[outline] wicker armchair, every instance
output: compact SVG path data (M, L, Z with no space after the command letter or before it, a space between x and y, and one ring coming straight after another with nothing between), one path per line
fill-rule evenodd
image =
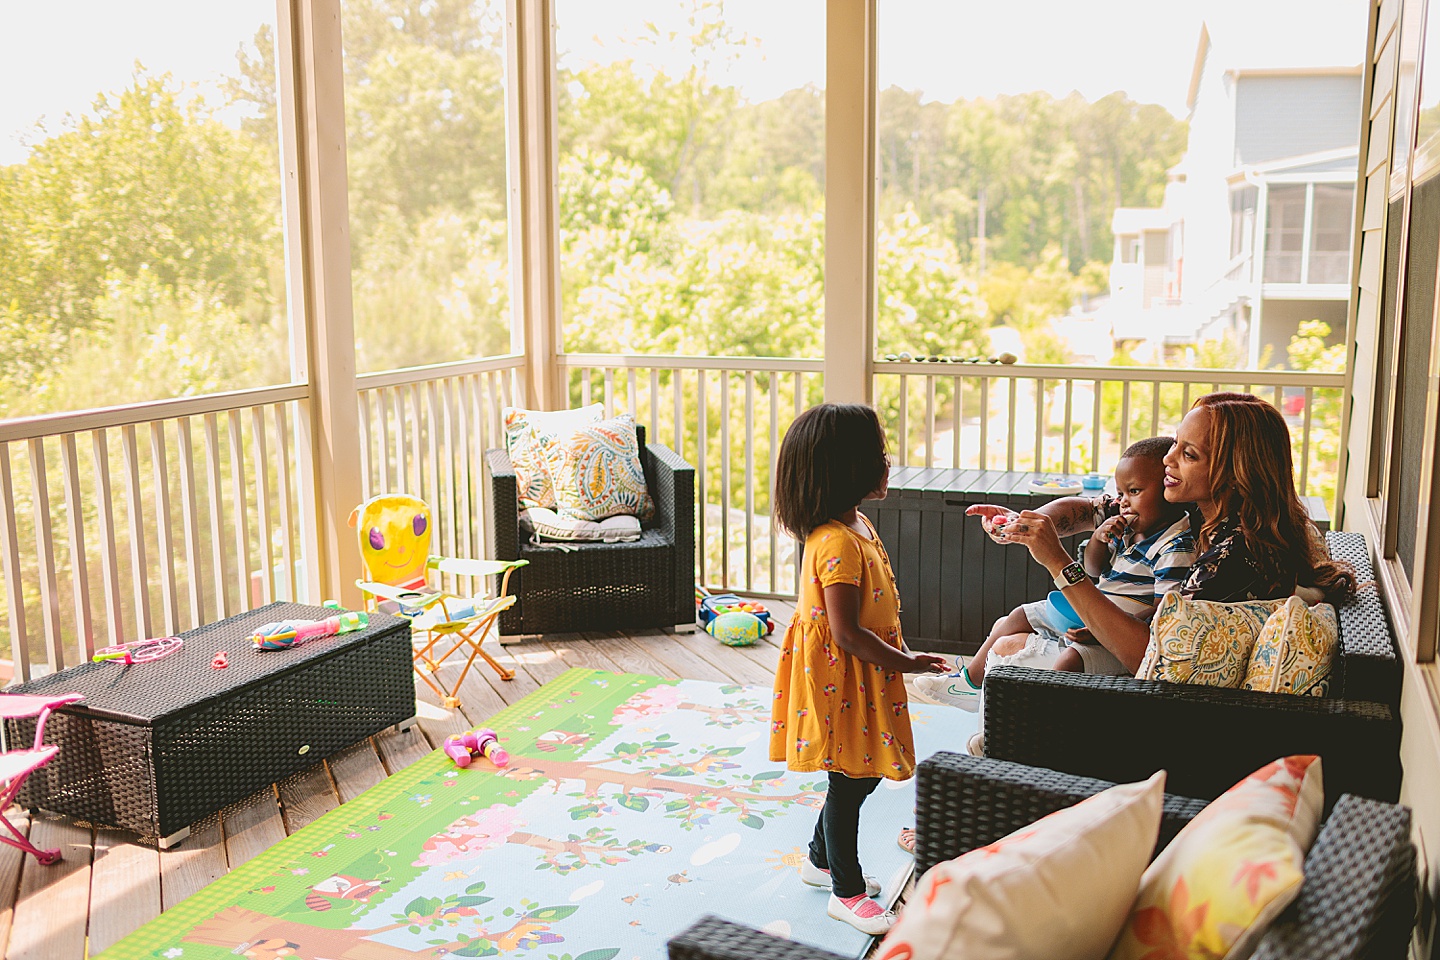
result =
M1371 958L1400 960L1406 956L1414 919L1416 886L1414 849L1410 839L1410 811L1404 807L1346 795L1334 806L1307 856L1300 896L1274 922L1253 956L1258 960ZM941 752L919 765L917 788L917 872L991 842L1047 814L1107 788L1111 783L998 761ZM708 915L669 941L670 960L837 960L834 954ZM1164 846L1205 804L1201 801L1167 794L1158 848Z
M493 557L500 560L526 560L529 564L515 573L511 582L518 601L500 615L500 632L507 635L688 625L694 625L695 487L694 468L667 447L659 444L646 444L644 426L636 426L643 468L656 509L655 517L644 525L638 542L535 544L523 538L518 523L516 476L505 449L487 450L485 458L491 496L491 528L494 532Z
M1283 755L1316 753L1324 758L1328 806L1345 792L1393 802L1400 792L1400 665L1382 603L1372 585L1339 610L1341 645L1332 681L1333 696L1317 698L1006 667L986 672L984 717L985 756L1119 782L1142 779L1161 767L1169 771L1168 786L1183 795L1212 799L1258 766ZM1362 535L1351 533L1327 534L1332 556L1353 563L1362 585L1375 577Z

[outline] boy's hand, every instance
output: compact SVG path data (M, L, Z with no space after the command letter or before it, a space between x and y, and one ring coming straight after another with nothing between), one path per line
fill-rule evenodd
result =
M937 655L920 653L912 655L912 664L903 672L910 673L949 673L953 664L947 658Z
M1079 628L1072 628L1066 631L1066 639L1072 643L1088 645L1093 645L1098 642L1088 628L1081 627Z
M1096 528L1095 535L1107 544L1114 544L1118 538L1121 542L1128 530L1130 518L1123 514L1119 514L1104 521Z
M966 516L980 516L983 529L995 542L1002 543L1009 542L1004 532L1005 526L1019 515L1013 511L1004 507L988 504L974 504L967 508Z

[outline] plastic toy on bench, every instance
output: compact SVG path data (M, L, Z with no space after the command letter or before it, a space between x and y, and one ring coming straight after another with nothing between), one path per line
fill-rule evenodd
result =
M0 841L35 856L40 865L50 865L62 858L60 849L43 850L33 845L25 835L11 823L7 815L15 798L28 776L45 765L59 753L60 746L43 744L45 724L55 708L83 700L83 694L74 693L50 697L18 694L0 694L0 721L15 720L38 717L33 745L30 749L10 750L0 754L0 780L5 784L0 793L0 825L12 835L0 834Z
M304 643L314 638L341 634L363 629L368 625L368 613L344 611L323 620L307 620L303 619L280 621L266 624L256 629L250 638L257 650L265 651L285 649Z
M482 649L482 641L492 633L499 614L516 602L509 590L512 571L527 564L527 560L497 561L452 558L430 555L432 520L430 508L423 500L407 495L384 495L371 498L352 512L348 521L357 531L360 551L368 580L357 582L369 607L409 619L415 636L414 668L447 709L459 706L458 692L477 656L486 661L504 681L515 675ZM430 572L454 578L471 578L477 587L488 577L500 580L493 595L460 596L430 583ZM458 677L448 687L439 676L444 663L458 653L466 659Z

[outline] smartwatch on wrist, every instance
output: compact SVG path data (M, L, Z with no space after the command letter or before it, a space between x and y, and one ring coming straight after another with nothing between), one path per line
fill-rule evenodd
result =
M1067 565L1055 576L1053 581L1057 589L1063 590L1080 582L1087 579L1084 569L1081 563L1077 561Z

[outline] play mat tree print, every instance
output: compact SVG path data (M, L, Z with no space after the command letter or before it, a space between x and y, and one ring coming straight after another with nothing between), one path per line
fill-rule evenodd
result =
M794 774L766 759L769 689L577 669L567 673L486 722L498 730L511 759L502 770L481 759L462 770L438 751L321 818L158 917L101 955L106 960L282 960L402 960L520 956L542 960L606 960L664 956L666 939L703 913L711 912L858 957L870 938L826 917L824 892L801 884L797 873L826 787L823 774ZM904 880L908 860L893 844L894 829L908 821L914 789L888 782L867 807L861 856L894 897ZM963 731L947 730L944 745L963 741ZM917 739L934 725L917 716Z

